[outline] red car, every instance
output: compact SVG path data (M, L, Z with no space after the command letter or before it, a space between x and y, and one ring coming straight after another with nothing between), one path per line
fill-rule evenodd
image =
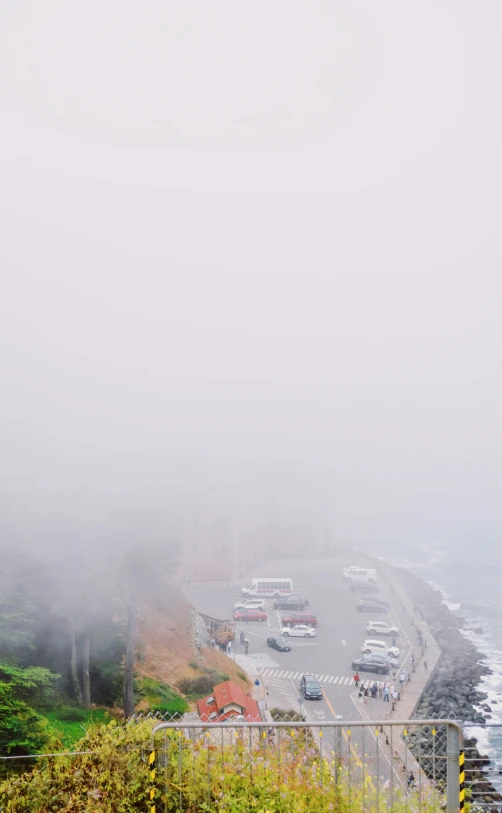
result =
M319 624L316 616L312 613L306 612L298 612L293 614L286 616L282 618L282 622L283 626L292 626L298 624L304 624L315 627Z
M243 610L245 609L239 609L234 612L233 619L237 621L256 621L263 622L268 620L268 615L266 611L255 609Z

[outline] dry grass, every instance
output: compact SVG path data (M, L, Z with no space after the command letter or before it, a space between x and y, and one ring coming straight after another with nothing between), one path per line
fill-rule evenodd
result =
M245 691L250 685L237 675L243 671L233 660L217 649L206 648L199 654L195 647L191 633L193 609L180 589L175 585L168 585L162 599L151 604L145 601L140 606L140 623L138 631L138 656L136 668L138 675L151 677L161 681L177 690L178 681L184 677L193 677L200 673L189 666L189 662L196 662L203 667L217 670L226 674Z

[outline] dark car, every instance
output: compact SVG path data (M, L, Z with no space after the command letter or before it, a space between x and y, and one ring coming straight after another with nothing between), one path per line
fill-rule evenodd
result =
M303 624L314 627L318 626L318 621L316 615L310 612L298 612L282 618L282 626L291 626Z
M291 651L291 647L284 637L279 636L275 637L268 637L266 640L267 645L274 649L280 651L287 652Z
M233 615L234 620L250 622L248 621L255 621L264 622L268 620L268 615L266 611L254 610L236 610Z
M320 700L323 698L322 689L317 679L311 674L304 674L301 679L300 684L300 690L305 699L311 699Z
M357 605L356 609L360 612L383 613L387 613L387 606L376 602L371 599L362 601Z
M370 582L362 582L358 583L351 583L349 588L351 592L370 592L374 593L379 591L379 588L377 584Z
M361 672L362 671L371 672L383 675L389 673L391 668L391 662L385 657L381 655L370 654L360 659L356 659L352 661L351 667L353 671Z
M273 609L294 610L302 610L309 605L309 600L303 596L292 596L294 595L277 598L273 603Z
M372 596L366 600L379 604L384 607L388 608L390 607L390 603L382 598L378 596ZM361 601L363 600L362 598Z

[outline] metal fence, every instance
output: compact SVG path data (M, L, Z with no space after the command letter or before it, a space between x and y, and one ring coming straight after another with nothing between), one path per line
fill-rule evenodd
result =
M359 813L380 813L391 810L421 813L443 810L454 813L463 807L463 790L461 786L461 730L457 723L448 721L354 722L295 722L275 719L266 723L210 723L192 722L160 723L154 728L151 741L142 755L150 770L150 813L231 810L232 793L246 791L250 810L294 810L293 801L299 794L310 801L306 809L318 811L350 810Z
M493 783L502 789L502 778L485 753L502 732L502 726L496 724L472 725L443 720L350 722L341 720L312 722L289 710L271 709L265 722L225 722L201 721L193 713L167 722L158 714L139 714L127 722L129 727L153 718L152 739L141 746L128 744L126 750L140 748L144 768L141 780L147 802L145 813L242 810L230 804L243 797L249 802L248 810L277 812L303 810L315 813L334 811L357 813L437 813L442 810L452 813L463 809L464 803L471 813L501 813L502 797ZM58 758L72 760L85 755L98 754L99 750L0 758L0 777L29 770L38 762L43 766ZM304 809L297 806L299 797L308 805Z
M502 811L502 777L499 766L493 765L488 754L494 749L499 749L502 741L502 723L463 723L463 746L465 762L465 777L468 797L473 810L488 811L495 813Z

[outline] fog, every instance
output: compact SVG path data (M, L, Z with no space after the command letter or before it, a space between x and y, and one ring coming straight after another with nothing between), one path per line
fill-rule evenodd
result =
M500 6L497 0L426 2L223 2L76 3L5 0L0 11L0 157L1 335L0 506L3 539L71 540L105 526L104 516L148 517L151 525L168 523L172 506L227 504L252 513L328 521L333 539L434 545L445 540L487 545L500 540L501 408Z

